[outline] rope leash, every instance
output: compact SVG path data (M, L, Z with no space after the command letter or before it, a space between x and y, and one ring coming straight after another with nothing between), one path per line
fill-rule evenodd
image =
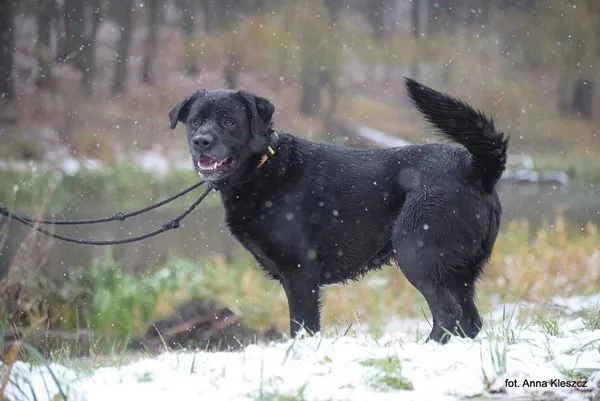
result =
M215 188L214 184L208 184L208 187L202 195L187 209L182 214L162 225L162 227L148 233L133 237L114 240L89 240L72 238L53 233L45 229L37 227L36 224L69 225L85 225L101 223L113 221L123 221L130 217L136 216L157 208L174 200L186 194L204 184L204 180L173 196L157 203L136 211L124 214L119 212L110 217L86 220L72 220L74 221L42 219L38 220L10 212L6 207L0 207L0 215L11 218L24 225L29 227L34 230L43 234L63 241L77 244L102 246L105 245L115 245L135 242L150 238L167 231L179 228L180 222L196 208L208 195Z
M202 185L206 181L199 181L199 182L188 188L164 200L138 210L128 213L117 212L112 216L103 218L84 220L77 220L67 221L69 220L32 219L26 216L17 214L9 211L6 207L0 207L0 215L11 218L12 217L19 221L17 217L22 220L32 223L58 225L82 225L95 224L116 221L124 221L128 218L143 214L151 210L155 209L173 201L181 197Z

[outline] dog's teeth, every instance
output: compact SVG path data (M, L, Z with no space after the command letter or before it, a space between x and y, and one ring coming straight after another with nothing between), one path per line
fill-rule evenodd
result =
M213 162L210 164L209 165L198 162L198 167L202 170L215 170L217 167L217 162Z

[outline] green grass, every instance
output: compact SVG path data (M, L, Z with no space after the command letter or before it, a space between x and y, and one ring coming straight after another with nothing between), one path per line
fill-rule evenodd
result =
M267 392L259 394L255 399L255 401L303 401L307 400L305 394L306 384L297 390L295 394L284 394L276 392Z
M534 166L534 170L539 172L550 171L563 171L567 173L570 179L577 183L581 184L596 185L600 184L600 159L591 152L571 152L563 154L559 153L549 154L533 154Z
M373 368L375 374L370 379L371 385L379 389L386 390L386 389L407 390L413 390L413 384L407 379L403 377L399 358L395 357L385 357L387 358L373 359L368 359L359 363L363 366Z
M583 309L583 314L582 318L584 323L584 327L588 330L600 330L600 310Z
M562 323L559 316L541 316L540 314L536 313L533 320L534 324L538 326L543 332L550 336L556 337L560 337L564 334L561 329L561 325Z
M517 341L519 331L525 327L518 321L518 317L515 317L516 310L514 307L510 313L503 306L501 320L496 324L489 327L489 329L484 328L483 333L488 340L493 341L504 341L509 345L515 344Z
M72 176L55 171L14 171L4 172L0 188L0 205L6 205L23 214L35 214L42 205L46 213L70 212L80 210L84 204L88 207L95 204L98 210L110 208L105 213L111 214L117 211L125 212L148 205L173 195L199 181L199 177L192 171L173 170L164 177L159 177L136 166L124 164L108 167L103 171L81 169ZM192 203L203 192L201 187L194 192L163 207L173 209L182 209ZM216 205L218 201L216 194L211 194L202 205Z
M287 326L287 307L284 294L278 284L264 277L263 273L249 259L230 266L220 258L198 262L169 256L164 263L147 273L136 275L124 273L123 266L112 258L111 248L107 248L105 256L88 266L74 267L62 288L37 285L33 279L24 287L21 297L25 300L42 298L51 305L54 319L47 321L34 310L28 312L28 320L39 323L42 328L48 325L53 328L76 331L86 329L92 332L91 347L93 352L105 354L118 354L124 350L130 338L143 334L150 323L171 313L177 305L189 299L198 298L217 300L242 317L242 323L250 327L265 330L273 326ZM56 357L69 356L70 350L66 344L64 349L56 350Z

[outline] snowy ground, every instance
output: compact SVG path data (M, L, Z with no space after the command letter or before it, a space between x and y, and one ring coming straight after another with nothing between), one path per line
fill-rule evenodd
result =
M508 307L505 317L500 310L492 316L494 322L475 341L454 338L445 346L417 341L416 324L420 325L420 332L425 335L428 327L424 322L400 320L389 326L388 333L379 338L363 333L327 338L316 337L267 346L249 346L243 352L230 353L184 352L164 354L117 367L106 367L83 373L54 364L49 366L71 400L129 400L134 398L148 400L182 399L217 400L357 400L438 401L468 399L537 400L594 400L599 398L600 372L600 330L586 329L583 319L571 317L548 323L553 329L534 324L524 325L507 317L513 310ZM47 368L18 363L13 373L13 384L8 386L7 395L9 400L54 400L59 391ZM557 299L555 303L569 313L599 306L600 295L592 298ZM567 387L577 376L586 378L576 387ZM538 381L547 387L527 387L526 381ZM516 386L507 388L506 381L514 381ZM522 311L532 306L520 305L517 311Z

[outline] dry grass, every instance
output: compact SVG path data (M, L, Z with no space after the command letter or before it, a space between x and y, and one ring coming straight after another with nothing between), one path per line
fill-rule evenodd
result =
M554 222L539 230L533 238L529 238L529 231L527 222L511 222L499 237L490 262L485 274L478 287L479 303L484 311L490 307L490 296L499 296L501 300L508 302L528 300L543 304L554 296L570 296L596 293L600 287L600 236L596 227L589 224L585 231L578 233L568 233L563 217L559 216ZM378 323L392 315L414 316L419 317L427 310L425 302L418 292L408 282L395 266L383 270L375 275L381 278L379 286L369 285L369 279L359 283L354 283L346 287L332 287L327 290L325 300L325 316L330 321L351 321L355 319L356 310L367 322Z
M34 297L27 299L21 298L23 288L39 280L41 271L53 240L31 229L19 247L11 263L0 278L0 333L3 334L4 329L20 331L25 328L20 325L22 319L21 312L27 311L28 325L34 328L47 324L46 305L41 298ZM0 249L2 249L7 240L10 230L10 220L2 219L0 229ZM41 204L34 218L41 218L53 188L48 188ZM20 335L27 335L24 331Z
M99 274L90 277L98 287L89 300L95 305L104 305L104 309L89 309L90 316L72 317L82 306L60 312L63 320L49 322L41 315L33 313L32 330L50 324L59 329L90 329L94 334L94 347L100 347L95 351L102 351L132 335L142 334L149 322L167 316L181 302L199 296L218 300L239 315L244 323L254 328L263 329L273 326L283 331L288 331L288 307L284 291L278 283L267 279L251 257L247 255L233 265L228 265L222 256L202 263L173 259L160 268L156 276L146 275L136 278L123 274L113 262L99 265L100 270L86 267L86 271ZM600 235L596 227L591 225L581 232L570 232L562 218L558 216L554 222L547 224L532 236L526 222L509 223L499 237L489 265L478 287L478 304L484 316L500 302L533 301L541 307L554 296L571 296L597 293L600 286ZM423 298L395 265L370 274L361 281L327 287L323 295L323 327L326 333L337 333L340 328L365 324L372 328L380 327L393 319L401 317L430 318L429 311ZM22 298L23 304L39 302L40 294L25 292ZM69 306L58 304L48 306L52 311ZM43 300L51 303L54 296L50 295Z

